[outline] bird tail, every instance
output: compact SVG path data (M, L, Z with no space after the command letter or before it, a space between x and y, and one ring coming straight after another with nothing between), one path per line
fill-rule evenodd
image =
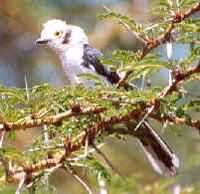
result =
M161 175L169 176L173 176L177 174L177 171L179 167L179 161L178 157L174 154L164 141L156 132L149 123L145 121L141 127L135 132L138 139L140 145L144 151L147 157L155 171Z

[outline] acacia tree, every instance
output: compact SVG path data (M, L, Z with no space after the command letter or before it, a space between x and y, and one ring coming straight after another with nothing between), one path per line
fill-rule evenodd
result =
M189 99L186 103L179 104L190 94L184 87L186 83L190 84L194 81L199 79L200 65L199 57L200 49L199 43L200 23L197 12L200 10L200 2L193 0L182 0L178 1L172 0L156 0L157 6L152 11L155 15L156 20L142 24L138 24L132 19L109 10L99 16L100 19L111 19L118 22L127 30L132 32L143 43L143 47L135 52L128 50L115 50L109 58L101 59L103 63L108 64L114 70L120 73L124 73L123 77L113 88L107 87L103 82L93 75L82 75L89 79L96 81L97 88L84 88L81 84L76 87L67 86L61 89L56 89L46 84L24 89L0 87L1 101L0 108L1 112L0 117L1 122L0 129L1 134L0 149L1 186L6 186L7 183L16 183L16 193L20 193L24 189L28 188L30 192L36 192L40 193L40 187L47 183L47 178L55 171L60 168L72 174L83 186L90 194L92 189L79 176L75 170L75 166L82 166L93 173L94 179L100 176L108 181L113 179L108 170L93 156L94 151L100 154L113 170L121 176L108 158L99 148L104 141L105 137L115 133L117 138L126 135L134 136L133 130L123 129L115 126L129 120L136 128L147 118L151 120L155 120L163 124L169 123L172 125L186 125L198 130L200 130L200 120L191 117L191 111L199 112L198 106L199 102L198 97ZM14 147L9 147L3 142L5 135L9 133L11 137L20 130L33 130L39 127L44 128L43 132L29 147L26 151L22 152L17 151ZM151 76L153 72L164 68L169 74L168 84L164 87L151 85L149 81L145 82L144 80ZM189 45L189 55L180 59L173 59L173 43ZM142 77L142 89L139 83L136 88L129 90L125 89L126 84L135 80ZM166 45L166 54L158 54L153 49L161 45ZM142 193L143 187L134 187L130 192L136 191ZM165 187L162 189L158 188L153 188L154 192L167 192ZM167 60L162 56L167 55ZM125 183L122 187L127 187Z

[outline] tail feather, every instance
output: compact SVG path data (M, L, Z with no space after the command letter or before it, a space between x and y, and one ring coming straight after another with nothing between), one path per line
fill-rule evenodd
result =
M152 166L156 172L162 175L169 176L173 176L177 174L177 171L179 167L179 161L178 157L174 154L164 141L155 131L149 123L145 121L141 127L137 130L136 135L140 144L146 155Z

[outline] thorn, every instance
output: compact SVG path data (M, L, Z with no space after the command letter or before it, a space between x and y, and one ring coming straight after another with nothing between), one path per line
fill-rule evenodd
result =
M44 133L44 140L45 144L48 144L49 138L48 134L47 125L45 124L43 125Z
M167 121L166 119L161 129L161 133L163 134L165 130L168 125L169 121L168 123L168 119Z
M98 181L99 187L96 192L96 194L108 194L108 192L105 186L105 181L101 179L99 180Z
M5 139L6 134L6 130L3 130L0 142L0 148L2 148L4 139Z
M111 10L104 4L103 4L100 6L108 12L111 12Z
M95 149L98 154L102 156L105 161L115 173L117 173L119 177L121 177L124 181L128 181L127 180L118 170L112 163L104 153L97 147L96 146L94 143L91 143L92 147Z
M83 166L82 171L82 175L85 176L86 174L86 160L88 153L88 135L85 140L85 144L84 155Z
M172 41L171 43L171 41L167 41L166 46L166 52L168 60L171 61L173 53Z
M23 176L21 180L15 193L16 194L21 194L21 192L27 177L27 175L24 171Z
M168 72L168 86L171 86L173 82L172 73L172 71L170 69Z
M26 92L26 96L29 101L30 99L28 88L27 77L25 72L25 74L24 79Z
M92 191L85 181L84 181L79 177L74 169L68 169L70 168L66 165L64 165L63 168L66 172L70 172L73 177L81 184L88 193L88 194L92 194L93 192Z

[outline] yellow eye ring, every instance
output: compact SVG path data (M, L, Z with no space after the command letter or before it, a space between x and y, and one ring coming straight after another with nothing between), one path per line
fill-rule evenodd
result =
M62 31L57 31L53 34L57 37L60 37L62 35Z

